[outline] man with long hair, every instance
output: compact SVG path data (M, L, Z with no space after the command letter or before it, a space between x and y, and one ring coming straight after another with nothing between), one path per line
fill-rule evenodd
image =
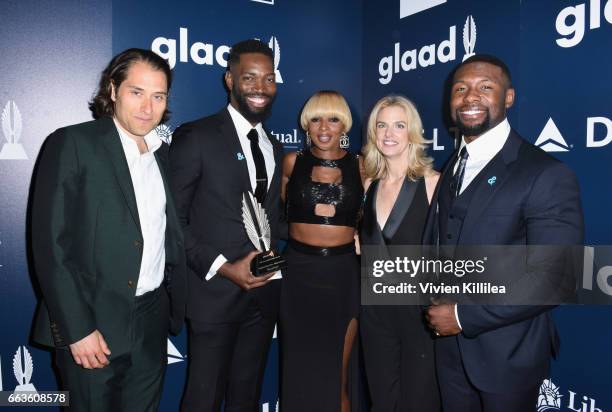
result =
M114 57L102 73L98 92L90 104L95 120L59 129L49 136L41 153L34 180L32 207L32 244L35 270L42 294L34 325L33 336L38 343L53 347L63 389L70 391L70 407L75 410L102 411L150 411L156 409L160 399L166 363L166 341L169 324L174 332L179 330L184 316L185 268L182 234L165 178L168 147L154 130L168 115L167 104L172 75L167 62L149 50L128 49Z

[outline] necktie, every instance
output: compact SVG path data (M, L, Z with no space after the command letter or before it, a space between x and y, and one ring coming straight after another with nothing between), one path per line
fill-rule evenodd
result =
M459 160L458 166L456 171L452 178L451 183L451 191L454 198L458 196L460 192L463 181L466 163L469 156L465 145L460 151Z
M256 170L256 181L255 196L259 203L263 205L267 191L267 181L268 183L264 157L258 143L259 139L258 133L256 129L252 129L248 132L247 137L250 141L251 151L253 157Z

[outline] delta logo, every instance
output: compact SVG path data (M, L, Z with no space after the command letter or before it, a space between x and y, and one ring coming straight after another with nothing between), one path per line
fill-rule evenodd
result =
M603 116L594 116L586 118L586 148L598 148L606 146L612 142L612 120ZM561 132L552 118L549 118L534 144L547 152L567 152L574 146L568 143L566 139Z
M379 62L379 82L384 85L389 83L393 80L393 75L402 72L406 72L434 65L438 62L445 63L456 60L456 26L454 25L449 28L448 39L443 40L438 44L433 44L425 45L419 48L404 50L400 42L394 43L394 51L392 55L381 58ZM477 37L477 27L474 19L472 15L468 15L463 26L463 45L465 52L463 59L464 60L474 55L475 48Z

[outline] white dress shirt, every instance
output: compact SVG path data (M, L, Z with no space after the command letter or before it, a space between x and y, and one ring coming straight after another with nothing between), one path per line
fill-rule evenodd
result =
M465 146L469 156L465 165L463 181L460 190L460 194L464 191L479 173L502 148L508 138L511 128L507 119L505 119L497 125L480 136L469 144L465 140L463 136L459 152ZM454 172L456 172L459 162L455 163Z
M247 165L248 172L253 193L255 192L256 184L256 169L255 164L251 150L251 145L247 135L251 129L255 128L259 136L259 146L263 154L266 167L268 190L270 186L275 167L274 153L272 144L263 128L261 122L254 126L237 111L230 103L227 107L234 124ZM227 260L221 253L213 262L205 278L206 280L210 280L216 274L218 270ZM275 279L283 277L279 271L271 278Z
M164 279L165 253L166 207L166 196L162 178L154 153L163 143L154 130L144 137L149 151L141 154L135 140L129 137L119 124L115 121L127 162L134 190L143 240L143 251L136 291L136 297L157 289Z
M460 190L460 195L467 188L474 179L503 147L509 135L511 128L506 118L496 126L486 132L470 143L466 143L465 136L463 136L459 152L465 146L469 156L466 162L462 184ZM459 318L457 305L455 304L454 310L457 323L462 330ZM459 162L457 161L454 167L453 173L456 172Z

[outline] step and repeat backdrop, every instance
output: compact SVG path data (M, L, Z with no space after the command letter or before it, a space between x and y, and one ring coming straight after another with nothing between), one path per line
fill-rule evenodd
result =
M335 89L346 97L354 117L353 130L349 133L351 150L360 150L362 94L361 88L362 6L360 1L325 1L293 2L282 0L220 0L168 2L164 1L99 1L65 0L50 2L39 0L5 0L0 5L0 73L0 113L3 133L0 156L0 325L0 388L12 391L16 389L55 390L56 386L49 353L30 345L29 330L36 303L36 293L29 268L26 232L26 213L31 173L40 148L46 136L59 127L92 119L86 105L94 92L101 72L113 55L129 47L152 49L168 60L174 70L174 81L170 98L171 119L165 124L169 133L184 122L217 112L228 103L223 81L230 45L248 38L258 38L273 48L278 90L271 117L266 124L270 132L289 152L303 147L304 135L299 126L299 114L307 98L319 89ZM185 380L187 361L186 333L168 339L168 371L160 410L177 411ZM278 398L278 346L275 339L270 353L261 406L262 411L276 411Z
M447 83L452 69L475 52L497 55L509 66L517 95L514 107L509 110L510 124L526 139L569 165L577 174L580 182L586 229L585 263L580 293L583 301L605 303L612 297L612 262L609 245L612 241L612 196L610 192L612 153L612 0L511 0L494 2L483 0L466 1L446 0L386 0L364 3L363 100L366 115L378 98L389 93L402 93L414 101L423 119L425 136L432 141L431 151L439 169L454 149L455 133L449 120ZM550 378L542 385L538 410L594 412L612 410L611 380L612 307L603 305L583 305L554 309L554 315L561 337L561 355L553 365Z
M612 0L569 1L563 0L510 0L501 2L426 0L333 1L239 0L180 1L171 5L161 1L4 0L0 5L0 112L0 190L0 390L53 390L57 389L49 352L30 345L29 330L36 302L36 291L28 263L29 256L26 225L30 178L38 152L46 136L57 128L91 119L87 104L93 94L102 69L114 54L128 47L150 48L169 60L176 76L170 96L171 119L165 124L169 133L182 123L215 112L227 104L222 78L230 45L246 38L259 38L272 47L279 91L267 127L289 152L303 147L305 137L298 125L299 112L306 99L319 89L336 89L347 98L354 118L350 150L357 151L361 146L362 127L374 102L387 93L403 93L415 102L423 118L426 137L432 140L431 151L439 168L454 149L454 133L448 119L445 83L451 70L468 55L484 52L497 55L510 66L518 98L509 120L524 137L570 165L578 175L581 185L588 245L582 286L594 302L612 295L612 261L607 261L602 250L612 242L612 197L609 193L612 157L611 72ZM612 410L610 346L612 342L612 309L603 305L562 307L554 310L562 340L561 354L543 388L540 409L587 412ZM168 371L160 410L177 410L185 379L187 350L185 333L168 340ZM261 408L265 412L278 409L278 346L275 340L270 354Z

